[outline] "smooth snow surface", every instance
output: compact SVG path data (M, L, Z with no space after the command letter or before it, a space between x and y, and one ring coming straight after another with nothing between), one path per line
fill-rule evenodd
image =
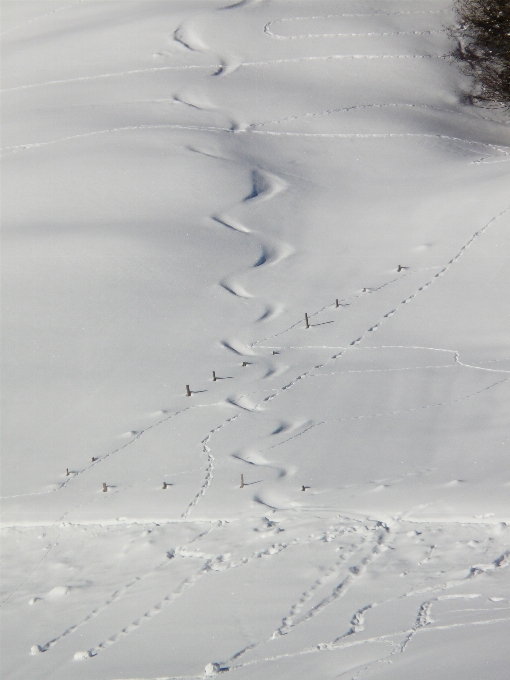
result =
M144 680L224 676L236 680L507 680L510 658L509 283L510 135L500 112L462 104L463 77L447 55L453 49L443 28L454 20L449 0L75 0L4 0L2 9L3 71L3 475L2 679L9 680Z

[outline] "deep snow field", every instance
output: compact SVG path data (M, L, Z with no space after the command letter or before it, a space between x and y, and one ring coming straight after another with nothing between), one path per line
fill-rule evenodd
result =
M461 92L468 84L448 55L453 47L444 30L454 19L451 0L234 0L2 0L3 384L1 670L3 680L146 680L222 676L238 680L508 680L510 659L509 307L510 129L501 113L463 105Z

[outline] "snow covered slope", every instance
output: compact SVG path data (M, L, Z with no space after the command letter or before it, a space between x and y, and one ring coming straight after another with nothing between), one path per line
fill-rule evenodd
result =
M2 10L3 70L2 160L3 236L2 676L7 679L98 680L224 677L236 679L507 679L510 619L509 316L510 136L500 114L462 105L463 78L447 55L452 50L444 29L454 18L447 0L245 0L33 1L4 0Z

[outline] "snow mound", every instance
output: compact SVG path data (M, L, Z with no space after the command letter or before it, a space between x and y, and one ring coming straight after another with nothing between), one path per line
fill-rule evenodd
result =
M88 651L79 651L74 654L74 660L79 661L87 659L91 657L92 656L90 652Z

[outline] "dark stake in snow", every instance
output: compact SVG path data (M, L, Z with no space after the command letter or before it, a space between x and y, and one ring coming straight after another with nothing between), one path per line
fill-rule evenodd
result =
M105 483L103 483L103 487L102 490L103 492L107 492L108 488L107 489L107 484Z
M217 379L215 371L212 371L213 381L216 381Z
M310 327L309 322L308 315L309 314L305 313L305 320L306 328L308 329Z
M186 395L187 397L191 397L192 395L192 393L191 393L189 385L186 385Z
M241 474L241 481L240 488L243 488L245 484L244 480L244 476L245 475Z

